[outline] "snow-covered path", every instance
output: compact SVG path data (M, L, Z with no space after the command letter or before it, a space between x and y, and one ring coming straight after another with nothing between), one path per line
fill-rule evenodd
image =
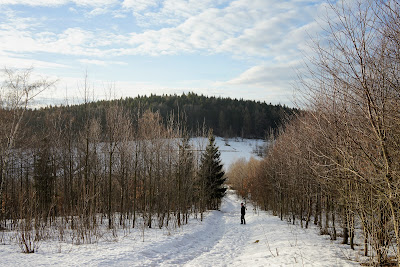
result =
M247 205L246 225L240 225L240 200L232 191L228 191L228 195L224 199L222 205L220 214L216 212L219 216L219 220L215 221L204 221L209 229L209 233L204 235L202 242L208 248L203 250L201 254L195 257L190 261L174 262L180 265L189 266L359 266L359 264L349 261L345 259L346 253L349 253L348 249L342 248L337 244L333 244L326 238L320 236L312 230L301 229L300 227L291 225L281 221L276 217L268 215L264 212L255 214L251 205ZM218 239L217 243L213 238L213 229L219 229ZM186 253L191 253L191 250L185 249ZM168 265L168 261L162 264Z
M159 242L150 242L146 245L132 250L130 255L125 255L121 258L105 259L94 264L104 266L117 265L136 266L358 266L358 264L344 259L348 250L330 242L326 237L319 236L315 231L302 229L300 227L291 225L263 212L255 214L251 205L247 205L246 225L240 225L240 200L231 190L222 201L221 211L213 211L201 222L185 226L183 231L165 240L159 240Z
M326 237L318 235L316 230L302 229L298 226L294 226L282 221L278 218L261 211L255 214L251 205L247 205L246 225L240 225L240 200L231 190L222 201L221 211L214 211L207 213L203 221L192 218L189 224L177 229L147 229L143 232L139 227L134 229L129 233L119 233L115 240L110 238L91 245L73 245L56 241L48 241L42 244L38 252L33 254L24 254L20 252L18 246L9 244L0 245L0 266L149 266L296 266L359 266L356 262L346 261L346 254L351 253L347 247L339 244L334 244Z
M220 238L206 251L197 257L190 261L185 263L188 266L221 266L232 265L237 257L242 253L243 247L245 247L249 240L248 232L245 225L240 225L240 202L236 200L236 197L232 195L232 192L228 192L228 197L225 197L221 206L221 211L215 213L219 214L220 219L213 224L210 224L210 228L213 226L220 228Z
M96 265L103 266L119 265L150 266L223 266L232 265L243 249L249 241L248 229L243 225L240 224L240 207L238 210L238 201L231 191L228 197L224 198L222 205L221 211L214 211L209 213L206 217L203 222L197 222L195 228L190 224L183 227L191 229L183 229L183 233L176 233L176 236L172 236L167 240L159 242L150 242L146 245L133 251L130 255L123 254L120 259L104 259L96 263Z

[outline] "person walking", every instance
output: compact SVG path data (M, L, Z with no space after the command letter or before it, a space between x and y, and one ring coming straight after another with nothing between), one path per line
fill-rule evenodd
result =
M243 203L241 203L241 224L246 224L245 217L245 209L246 209Z

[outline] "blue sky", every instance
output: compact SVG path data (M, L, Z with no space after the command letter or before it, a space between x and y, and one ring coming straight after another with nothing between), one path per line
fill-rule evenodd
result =
M304 53L308 53L309 35L315 35L320 31L319 18L325 11L325 1L306 0L107 0L0 0L0 61L4 67L11 68L34 67L35 74L58 80L57 87L40 96L50 102L59 103L68 98L70 102L79 102L82 97L81 89L86 72L94 99L105 99L109 89L113 88L115 97L123 97L150 94L178 94L191 91L199 94L248 99L292 105L296 72L301 72Z

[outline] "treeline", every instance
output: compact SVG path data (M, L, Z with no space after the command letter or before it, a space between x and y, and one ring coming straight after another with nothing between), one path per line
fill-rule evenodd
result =
M202 136L209 137L208 145L192 143L184 125L170 117L166 122L158 112L138 109L133 113L119 101L110 102L103 114L87 103L83 105L85 110L81 118L83 125L79 131L75 131L76 116L70 114L67 109L46 113L40 129L31 129L24 118L28 112L27 104L36 93L52 85L45 81L30 81L30 70L19 72L7 70L8 79L3 85L1 116L0 187L0 231L16 230L18 242L24 252L34 252L39 241L45 238L52 238L51 229L57 229L60 240L64 240L66 231L71 231L72 243L90 243L102 236L98 233L104 224L111 230L122 228L127 229L135 227L176 227L187 223L190 215L202 217L204 210L218 208L225 191L223 184L225 180L219 155L212 135L204 129Z
M178 95L161 95L139 96L135 98L128 98L111 101L98 101L86 104L92 110L92 113L103 118L100 122L104 124L104 110L114 102L118 102L124 109L133 114L139 109L144 110L151 110L159 113L165 123L172 115L175 121L180 121L184 123L187 130L191 135L196 135L204 126L213 130L215 135L225 137L264 138L272 130L276 129L281 125L285 118L297 112L297 109L289 108L285 106L267 104L264 102L226 98L201 96L193 93ZM68 113L74 116L75 126L77 131L84 127L84 121L86 110L85 104L63 107L49 107L29 112L28 116L30 125L38 130L42 129L48 113Z
M304 85L308 93L308 109L281 128L278 135L273 138L263 161L238 161L228 173L229 180L241 195L248 197L264 209L271 210L282 219L298 222L306 228L311 222L319 226L322 234L329 234L334 241L340 235L344 244L348 244L354 249L358 243L365 255L371 258L370 265L385 266L400 266L400 85L399 81L400 59L400 1L357 1L355 7L339 2L337 6L332 5L327 36L315 48L317 54Z

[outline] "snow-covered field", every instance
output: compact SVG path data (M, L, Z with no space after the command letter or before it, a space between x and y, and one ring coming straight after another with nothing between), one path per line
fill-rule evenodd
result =
M0 244L0 266L242 266L357 266L358 263L350 261L346 258L355 258L355 254L347 246L331 242L327 236L320 236L316 229L304 229L287 223L263 211L255 211L251 203L247 204L246 225L240 225L240 200L232 191L228 191L227 195L223 200L220 211L213 211L206 213L203 221L191 217L189 224L180 228L146 229L139 227L127 231L119 230L114 236L110 233L95 244L74 245L68 242L52 241L42 241L37 253L23 254L16 242L9 242L5 238ZM254 146L258 141L237 142L233 140L228 141L229 146L225 146L225 141L218 137L217 144L221 151L223 162L228 165L235 159L242 157L249 159Z
M221 153L221 159L224 166L225 170L228 170L229 166L235 161L241 158L248 160L252 157L260 159L254 152L257 148L261 148L265 145L265 141L258 139L244 139L240 138L228 139L217 137L216 136L215 141ZM203 149L208 145L208 139L204 138L193 138L192 142L194 146Z

